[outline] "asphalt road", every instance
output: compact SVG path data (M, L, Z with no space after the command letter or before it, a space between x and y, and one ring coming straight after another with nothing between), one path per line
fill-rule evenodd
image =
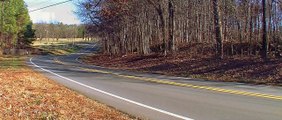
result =
M31 59L28 63L30 65L36 70L40 71L48 77L65 86L89 97L116 108L122 111L143 119L162 120L192 119L199 120L282 120L282 87L260 86L248 85L236 83L209 82L201 80L195 80L188 78L173 77L154 74L148 74L125 71L117 70L112 70L100 67L88 65L79 62L79 56L90 53L97 50L96 46L89 44L85 44L85 48L79 53L66 56L53 56L49 55L43 56L38 56Z

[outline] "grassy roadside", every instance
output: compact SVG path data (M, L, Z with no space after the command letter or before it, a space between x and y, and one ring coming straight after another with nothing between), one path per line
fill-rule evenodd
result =
M87 119L108 120L112 119L117 120L125 120L132 119L131 117L116 110L98 102L90 99L64 87L36 72L31 69L24 64L25 58L23 57L0 57L0 119Z
M0 70L7 69L15 69L20 68L24 66L25 66L24 63L24 62L26 58L27 57L15 57L9 56L1 57L0 55Z
M74 44L73 46L73 44L69 44L59 45L54 44L52 45L46 45L37 47L35 48L41 49L46 52L50 54L57 55L64 55L77 52L80 48L80 47Z
M39 49L40 49L46 52L47 53L55 55L64 55L77 52L80 48L81 47L77 45L77 43L84 42L85 42L85 40L78 38L74 40L63 39L53 40L44 39L42 40L37 40L33 42L33 47Z

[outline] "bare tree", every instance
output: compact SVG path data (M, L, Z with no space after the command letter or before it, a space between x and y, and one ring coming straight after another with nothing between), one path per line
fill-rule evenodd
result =
M267 60L268 56L268 43L267 36L266 25L267 27L266 22L266 0L262 0L262 13L263 11L262 15L263 13L262 20L262 51L261 55L262 53L262 58L266 60Z
M78 13L82 20L92 29L87 29L86 33L92 36L95 36L102 40L104 52L111 54L139 54L141 55L153 53L157 53L165 55L172 54L178 54L177 50L183 47L198 45L189 51L193 54L215 54L219 58L223 58L224 56L241 55L255 56L262 52L261 45L263 29L263 8L261 0L143 0L145 1L135 0L82 0L78 5ZM267 42L269 47L267 53L275 53L278 57L280 46L282 36L281 31L281 3L274 0L269 0L268 4L264 8L268 15L264 15L268 26L265 30Z
M215 29L216 43L216 48L217 56L222 59L223 59L223 47L222 32L222 24L220 18L221 18L221 14L219 10L219 1L217 0L213 0L213 4L214 16L214 25Z

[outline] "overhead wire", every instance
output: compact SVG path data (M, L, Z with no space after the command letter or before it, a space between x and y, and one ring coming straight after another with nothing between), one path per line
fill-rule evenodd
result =
M72 0L65 0L67 1L60 2L53 4L43 7L35 9L29 11L29 13L38 11L44 9L51 7L52 7L63 4L69 2L74 1Z
M32 4L28 5L29 8L39 6L41 6L53 1L54 0L46 0Z

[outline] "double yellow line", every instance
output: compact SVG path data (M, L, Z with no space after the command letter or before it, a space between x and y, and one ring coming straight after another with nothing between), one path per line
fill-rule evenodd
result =
M162 80L153 78L148 78L135 76L129 75L123 75L112 72L105 71L101 70L85 68L81 67L76 67L85 71L92 72L93 72L105 74L110 74L125 78L127 78L139 80L156 83L163 84L178 86L183 87L187 87L197 89L207 90L212 91L224 93L239 95L249 96L262 98L266 98L276 100L282 100L282 96L274 95L259 93L244 91L240 90L236 90L226 89L214 87L199 85L195 85L186 83L182 83L174 82L166 80ZM58 60L58 58L56 58L53 60L57 63L65 65L73 66L75 65L71 65Z

